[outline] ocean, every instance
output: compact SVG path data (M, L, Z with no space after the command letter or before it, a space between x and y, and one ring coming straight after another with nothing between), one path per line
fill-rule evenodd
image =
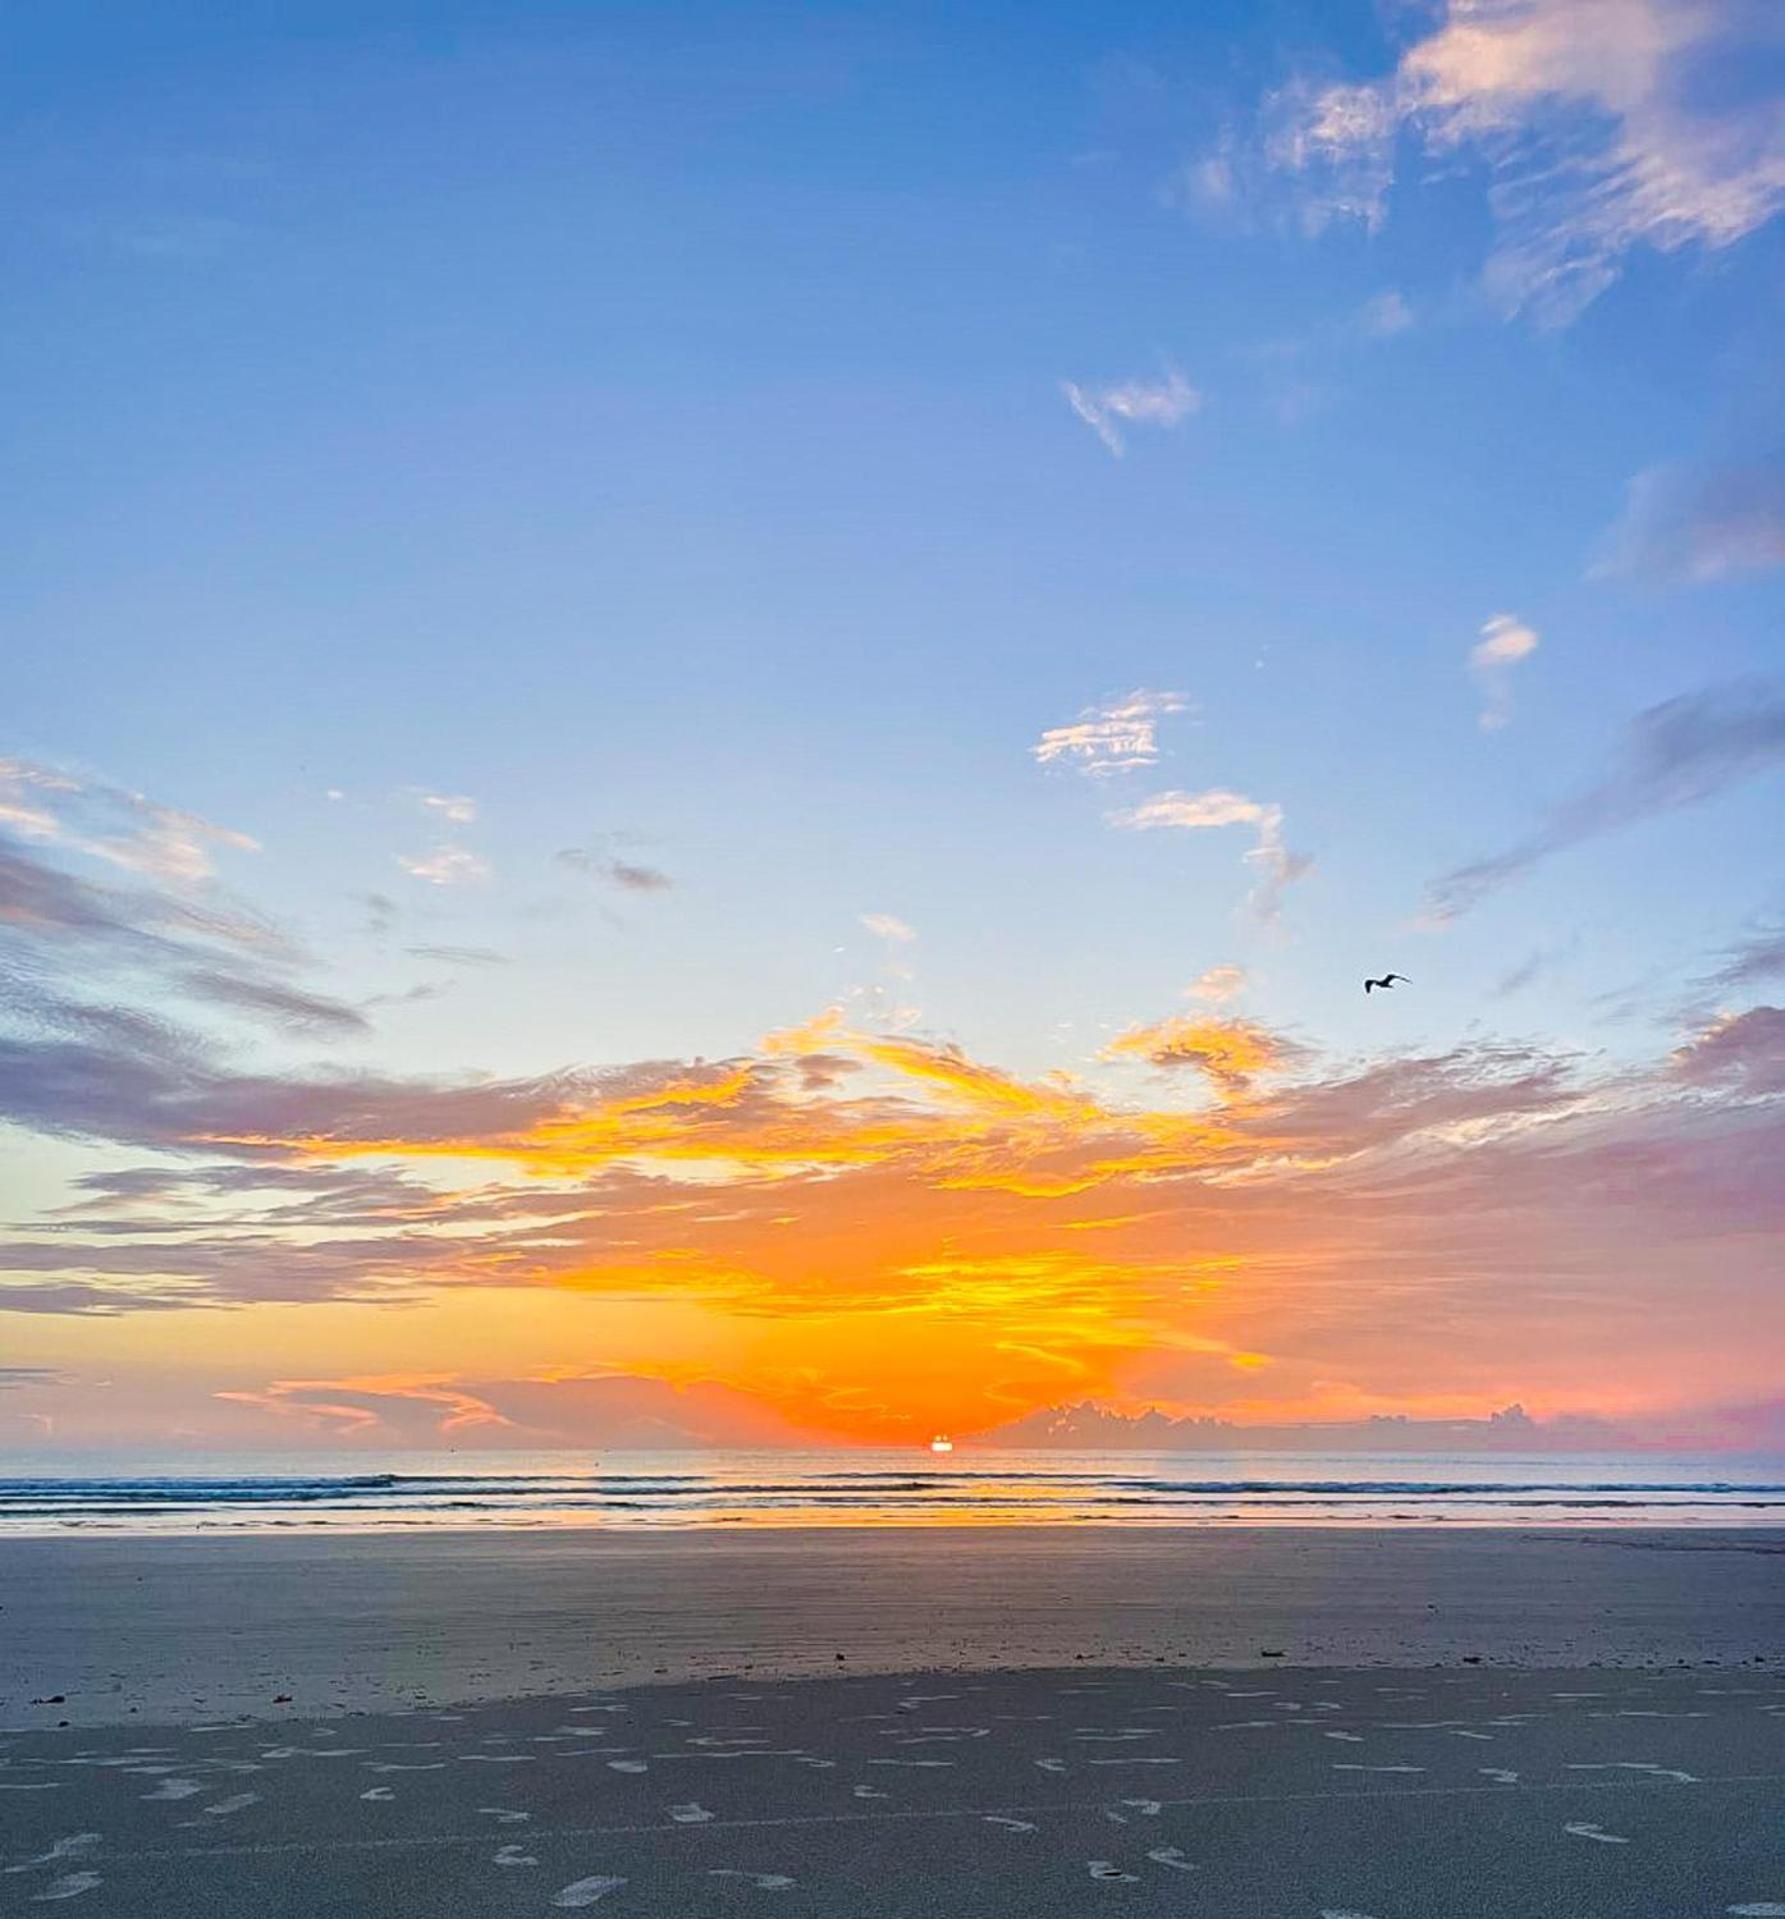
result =
M1767 1526L1785 1524L1785 1457L1493 1456L977 1451L964 1446L948 1456L919 1451L742 1451L357 1454L78 1461L0 1455L0 1535L363 1532L453 1528L590 1528L647 1532L698 1527L1086 1525L1161 1526Z

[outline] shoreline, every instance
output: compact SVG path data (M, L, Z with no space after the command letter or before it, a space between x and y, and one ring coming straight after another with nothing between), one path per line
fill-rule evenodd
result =
M753 1680L1074 1666L1346 1669L1472 1664L1525 1669L1715 1665L1777 1669L1785 1643L1785 1540L1768 1528L1041 1527L693 1529L657 1534L471 1529L406 1534L90 1536L0 1539L0 1721L9 1726L328 1716L747 1674Z
M1173 1519L973 1521L948 1517L883 1521L697 1521L653 1527L511 1521L430 1521L411 1524L271 1523L264 1525L201 1522L187 1529L138 1529L80 1525L0 1530L0 1555L12 1544L92 1543L121 1546L229 1542L324 1545L334 1542L404 1542L433 1539L623 1540L646 1546L680 1540L788 1536L843 1538L881 1535L953 1533L1003 1537L1014 1533L1231 1534L1390 1535L1410 1534L1483 1535L1621 1541L1658 1535L1708 1539L1712 1550L1723 1536L1739 1535L1740 1549L1785 1551L1785 1522L1697 1521L1660 1524L1648 1520L1607 1522L1443 1519L1230 1521Z

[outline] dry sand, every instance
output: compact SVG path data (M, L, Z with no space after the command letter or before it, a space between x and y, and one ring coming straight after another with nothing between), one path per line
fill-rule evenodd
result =
M443 1531L411 1536L9 1540L0 1544L0 1723L19 1727L327 1714L749 1673L755 1678L1104 1664L1223 1667L1282 1663L1303 1668L1410 1667L1471 1661L1528 1667L1766 1663L1785 1654L1785 1537L1764 1532L1042 1528L822 1530L667 1535Z

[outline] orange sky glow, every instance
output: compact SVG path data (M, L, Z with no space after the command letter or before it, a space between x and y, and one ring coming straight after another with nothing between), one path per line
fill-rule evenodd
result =
M167 1316L186 1323L179 1365L213 1376L216 1408L346 1439L389 1432L390 1409L457 1444L499 1443L532 1429L533 1409L605 1374L732 1393L737 1436L909 1444L939 1429L970 1435L1051 1404L1084 1400L1257 1422L1349 1418L1386 1410L1423 1416L1475 1415L1506 1400L1613 1415L1672 1406L1692 1396L1695 1360L1728 1392L1730 1357L1694 1311L1619 1313L1600 1276L1613 1208L1573 1185L1569 1164L1615 1166L1660 1113L1684 1111L1676 1061L1635 1087L1492 1048L1366 1066L1316 1065L1308 1050L1251 1022L1197 1016L1129 1030L1106 1050L1120 1084L1011 1076L947 1044L854 1029L834 1010L733 1060L620 1069L578 1081L412 1093L279 1132L194 1132L194 1145L261 1156L311 1186L350 1176L399 1182L369 1208L348 1300L321 1305L277 1378L238 1376L279 1305ZM67 1354L104 1352L107 1321L63 1325ZM1642 1287L1641 1236L1627 1228L1619 1285ZM1591 1318L1599 1363L1582 1367L1583 1322ZM283 1257L304 1264L306 1234L289 1231ZM404 1356L367 1368L368 1350Z

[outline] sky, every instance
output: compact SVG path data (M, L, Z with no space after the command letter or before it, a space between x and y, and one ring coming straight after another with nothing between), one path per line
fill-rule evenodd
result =
M1310 0L1259 5L326 5L67 4L0 20L8 472L0 508L0 1450L922 1442L1081 1402L1262 1425L1482 1417L1516 1402L1544 1429L1604 1419L1656 1446L1785 1447L1785 884L1779 827L1785 790L1785 18L1766 0Z

